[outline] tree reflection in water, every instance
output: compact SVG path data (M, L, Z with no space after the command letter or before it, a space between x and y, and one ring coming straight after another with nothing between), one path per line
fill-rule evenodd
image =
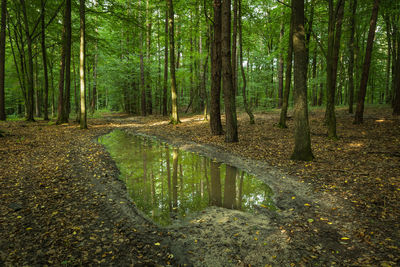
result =
M272 191L268 186L253 176L232 166L219 163L194 153L183 151L176 148L172 148L167 145L152 139L126 133L122 131L117 130L99 138L99 142L105 145L120 170L120 178L125 181L129 193L136 206L156 222L162 225L168 225L175 219L182 219L189 215L200 211L211 205L232 209L247 211L254 211L256 207L268 207L275 210L271 199Z

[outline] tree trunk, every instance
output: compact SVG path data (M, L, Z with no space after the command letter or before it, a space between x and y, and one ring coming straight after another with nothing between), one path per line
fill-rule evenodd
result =
M5 0L1 0L1 18L0 39L0 120L6 121L5 102L5 49L6 27L6 17L7 5L6 7L7 1Z
M351 114L353 113L354 91L354 81L353 77L354 73L354 46L355 24L355 18L357 6L357 0L352 0L350 4L350 10L352 11L352 15L350 18L350 28L351 34L350 32L349 47L349 64L348 68L349 82L349 113Z
M80 128L83 129L87 129L87 120L86 101L86 97L85 76L85 69L86 53L85 48L86 50L85 29L85 0L80 0L80 101L81 109Z
M312 89L312 102L311 100L312 106L316 106L317 104L317 94L318 84L316 83L317 65L317 47L315 47L313 56L312 67L312 82L313 80Z
M373 8L370 22L370 26L368 35L366 51L363 67L358 96L358 101L355 116L354 124L361 124L363 121L364 103L366 94L366 90L368 81L370 65L371 61L375 32L378 17L379 5L380 0L375 0Z
M283 80L284 64L284 60L283 53L281 50L279 57L278 77L278 108L281 108L283 103ZM282 43L284 35L284 23L281 23L280 36L280 43Z
M232 75L233 89L235 93L239 91L237 89L238 87L238 78L237 57L237 45L238 17L238 0L233 0L233 23L232 30L233 28L232 37Z
M91 112L94 113L96 109L97 95L97 71L98 53L98 43L96 38L95 45L94 57L93 68L93 91L91 103ZM96 31L97 33L97 29L96 27Z
M337 70L339 54L340 47L341 29L344 12L344 0L338 0L337 5L334 11L333 4L333 0L329 0L329 14L328 37L328 42L327 65L327 101L325 118L328 129L328 138L337 139L336 128L335 101L336 84L337 76Z
M393 62L395 66L395 72L393 80L394 81L393 86L394 95L393 104L393 115L400 115L400 36L398 32L397 31L397 26L395 29L396 33L397 43L397 50L393 46L392 49L397 51L397 57L393 57Z
M283 101L280 116L280 120L278 126L281 128L287 128L286 121L287 113L289 102L289 98L291 82L292 70L293 45L293 38L294 16L294 12L291 12L290 24L289 41L286 64L285 82L285 86L284 90Z
M27 98L27 115L26 120L29 121L34 121L34 91L33 70L33 66L32 43L32 39L29 30L29 24L26 9L25 0L20 0L21 5L23 14L24 26L25 33L27 46L28 50L28 58L27 81L27 87L28 91Z
M295 142L294 151L291 157L294 160L299 160L310 161L314 158L311 149L311 145L310 132L308 118L307 95L307 53L305 45L304 16L304 0L298 0L293 2L292 9L294 16L293 47L294 53L294 93L293 91L294 99L294 125L295 129L294 134Z
M41 39L42 57L43 61L44 81L44 106L43 104L44 112L44 120L49 120L48 113L48 91L49 85L48 78L47 57L46 45L45 40L45 4L44 0L41 0L42 13L41 16Z
M170 65L171 87L171 91L172 111L170 124L176 124L180 123L178 111L178 98L176 85L175 66L175 53L174 30L174 17L173 0L167 0L168 7L169 13L169 32L170 54Z
M163 109L162 114L163 116L167 116L167 97L168 89L167 91L168 75L168 10L166 11L165 24L165 43L164 45L165 47L164 71L164 75L163 94Z
M147 33L146 40L146 46L147 52L146 50L147 58L147 66L151 66L151 59L150 55L151 51L151 27L152 27L150 14L149 9L149 0L147 0L146 3L146 20L147 28L146 35ZM151 78L149 68L146 72L146 113L150 115L152 114L152 95L151 82Z
M242 91L244 107L246 112L249 116L250 124L255 124L254 116L247 102L246 89L247 84L246 81L246 77L243 64L243 48L242 27L242 19L241 6L242 0L239 0L239 15L238 19L239 29L239 41L240 49L239 53L240 61L240 65L243 83Z
M213 41L211 49L211 76L212 74L211 81L210 113L210 126L212 135L222 135L223 131L222 129L220 109L221 75L222 62L221 59L221 0L214 0L214 32Z
M225 113L226 123L226 127L225 142L237 142L238 140L237 121L236 112L235 93L233 84L233 80L231 60L231 0L222 0L222 18L221 29L222 33L221 35L222 43L221 47L222 61L222 78L224 94Z
M65 83L64 106L64 112L62 120L67 123L69 118L70 110L70 99L71 77L71 46L72 40L71 17L71 0L66 0L66 40L65 63Z

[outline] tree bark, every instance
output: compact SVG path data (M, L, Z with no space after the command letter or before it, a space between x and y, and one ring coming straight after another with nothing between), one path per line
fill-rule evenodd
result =
M278 77L278 108L281 108L283 103L283 80L284 64L284 60L283 53L281 50L279 57ZM280 43L282 43L284 35L284 23L281 23L280 36Z
M234 1L233 6L233 24L232 28L233 32L232 33L232 75L233 89L235 93L239 91L237 90L238 86L238 78L237 57L237 41L238 21L238 0L232 0Z
M168 7L169 13L169 33L170 55L170 65L171 87L171 91L172 111L170 124L176 124L180 123L178 111L178 99L176 82L175 67L175 53L174 30L174 17L173 0L167 0Z
M354 91L354 81L353 77L354 73L354 46L355 24L355 18L357 6L357 0L352 0L350 4L350 9L352 13L352 15L350 18L350 29L349 50L349 64L348 68L349 84L349 111L347 111L351 114L353 113Z
M239 15L238 19L239 31L239 41L240 49L239 53L240 61L240 65L243 83L242 90L243 101L245 110L249 117L250 123L251 124L255 124L254 116L247 102L246 89L247 84L246 81L246 77L243 64L243 48L242 27L242 21L241 4L242 0L239 0Z
M26 9L25 0L20 0L20 3L22 8L24 24L24 28L26 39L27 46L28 50L28 59L27 80L27 87L28 91L27 96L27 115L26 120L29 121L34 121L34 91L33 70L33 66L32 43L32 39L29 30L29 24Z
M65 83L64 106L64 111L62 121L66 123L68 122L70 111L70 99L71 77L71 52L72 38L71 15L71 0L66 0L66 40L65 63Z
M167 91L168 75L168 10L166 10L165 25L165 40L164 47L165 45L164 71L164 75L163 94L163 109L162 114L163 116L167 116L167 97L168 89Z
M328 37L328 42L327 65L327 99L326 112L325 116L328 129L328 138L337 139L336 126L335 103L336 84L337 76L337 70L339 54L340 47L341 29L344 12L344 0L338 0L337 5L334 11L333 4L333 0L329 0L329 14Z
M151 59L150 55L151 49L151 28L152 26L149 8L149 0L147 0L146 3L146 18L147 22L146 23L147 28L146 35L147 33L146 40L146 46L147 66L150 67L151 63ZM146 72L146 113L150 115L152 114L152 108L153 110L152 103L152 95L151 82L151 78L149 68Z
M226 125L225 142L237 142L238 140L237 119L236 112L235 93L233 84L233 80L231 60L231 0L222 0L222 10L221 29L222 33L221 35L222 43L221 41L222 63L222 78L224 94L225 114L226 121Z
M294 134L295 142L294 151L290 159L297 160L310 161L314 158L311 149L311 145L310 132L308 118L307 95L307 53L305 45L304 13L304 0L293 1L292 10L294 14L293 49L294 51L294 126L295 127Z
M86 97L85 76L85 69L86 53L85 48L86 50L85 29L85 0L80 0L80 101L81 109L80 128L83 129L87 129L87 120L86 101Z
M363 67L358 96L358 101L355 115L354 124L361 124L363 121L364 103L365 99L370 67L372 54L374 40L377 21L378 17L379 5L380 0L375 0L370 21L370 25L367 42L366 52Z
M45 37L45 4L44 0L41 0L41 5L42 9L41 13L41 39L42 57L43 61L44 81L44 106L43 104L44 112L44 120L49 120L48 113L48 91L49 87L48 74L47 59L47 55Z
M6 120L5 103L5 53L6 25L7 1L5 0L1 0L1 18L0 39L0 120L4 121Z
M294 16L294 12L291 12L290 24L289 41L287 56L286 64L285 81L285 86L284 90L283 101L280 116L280 120L278 126L281 128L287 128L286 121L287 113L289 102L289 98L291 82L292 70L293 47L293 38Z
M221 59L221 0L214 0L214 33L212 45L211 50L211 76L212 74L211 81L210 113L210 126L212 135L222 135L223 131L222 129L220 109L221 75L222 62Z

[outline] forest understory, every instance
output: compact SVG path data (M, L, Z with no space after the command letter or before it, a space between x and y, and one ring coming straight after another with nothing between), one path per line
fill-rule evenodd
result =
M193 251L201 237L195 239L191 236L192 226L173 229L159 227L142 217L128 197L118 177L118 170L103 146L96 142L97 137L118 128L147 134L182 145L189 142L214 149L271 169L276 175L276 184L283 178L301 184L312 192L308 199L292 197L276 200L289 208L294 203L295 210L283 210L281 215L275 216L261 209L262 214L282 235L282 243L272 247L261 239L268 229L245 229L252 242L242 242L240 248L233 247L235 243L211 247L227 257L222 265L251 266L289 266L322 265L395 266L400 264L400 175L400 118L391 116L391 110L384 108L366 109L363 125L353 125L353 116L343 109L337 111L338 140L327 139L326 128L323 123L324 111L310 110L310 122L312 145L315 160L311 162L289 161L293 146L293 120L288 120L288 130L276 127L279 112L256 113L256 125L250 125L245 114L239 114L239 143L224 143L224 136L211 136L208 122L203 121L200 116L181 117L182 124L170 125L168 118L159 116L132 117L122 114L110 114L100 119L88 120L89 130L80 130L77 124L71 123L58 126L44 121L30 122L0 122L0 128L4 133L0 140L0 228L0 266L35 265L79 265L98 264L122 266L159 266L184 264L199 266L207 262L204 250ZM248 220L249 216L217 209L216 214L220 213L235 216L217 225L224 235L233 235L230 228L235 221ZM256 252L261 256L257 258L246 256ZM315 196L325 196L320 201Z

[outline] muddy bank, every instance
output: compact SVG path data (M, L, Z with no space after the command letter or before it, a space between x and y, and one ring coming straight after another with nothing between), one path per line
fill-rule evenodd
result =
M235 166L255 175L271 187L274 192L274 201L279 210L275 212L262 207L257 210L255 214L215 207L210 207L188 218L184 221L177 221L172 225L164 228L168 236L161 243L167 245L177 262L192 266L221 266L244 265L263 266L267 264L275 265L306 264L316 263L325 264L345 263L350 258L350 254L361 254L359 249L349 249L351 243L343 232L337 228L337 222L330 219L329 214L339 212L345 207L345 203L338 208L338 199L333 202L329 194L314 193L310 186L269 166L265 162L246 159L213 146L197 144L178 137L170 138L166 136L145 133L139 129L128 128L127 132L156 138L173 146L209 157L219 162ZM335 207L330 203L336 203Z

